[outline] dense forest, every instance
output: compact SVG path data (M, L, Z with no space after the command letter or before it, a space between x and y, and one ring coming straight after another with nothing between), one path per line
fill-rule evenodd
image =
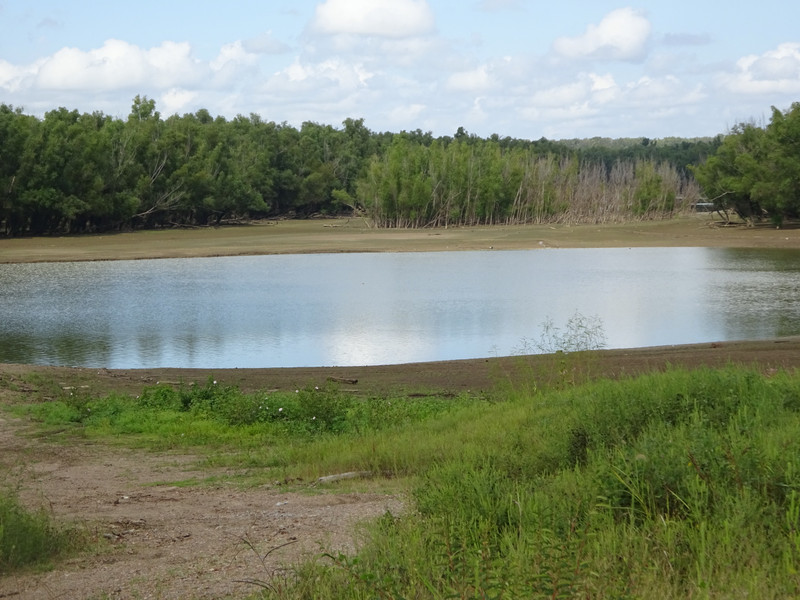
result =
M718 171L728 167L718 153L731 150L732 137L752 150L754 161L762 150L761 142L747 140L781 139L774 120L775 133L754 135L752 126L712 139L541 140L531 141L493 135L484 140L460 128L453 136L436 137L420 130L396 133L370 131L361 119L346 119L340 128L305 121L300 128L263 120L260 116L214 117L206 110L162 118L153 99L136 96L127 120L61 108L37 117L0 103L0 234L31 235L218 224L227 220L288 216L359 214L378 227L420 227L498 223L560 222L603 222L642 218L659 218L692 208L701 196L698 180L722 199L759 204L767 209L766 190L727 190L730 181L704 165L710 156L721 162Z

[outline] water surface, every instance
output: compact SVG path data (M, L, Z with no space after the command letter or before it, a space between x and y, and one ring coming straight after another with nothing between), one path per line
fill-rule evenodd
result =
M632 249L562 249L503 251L291 255L64 263L0 264L0 361L117 368L169 366L203 368L364 365L471 358L511 354L539 339L546 319L561 327L574 313L598 318L604 328L608 347L632 347L774 337L800 334L798 251L689 248L640 248Z

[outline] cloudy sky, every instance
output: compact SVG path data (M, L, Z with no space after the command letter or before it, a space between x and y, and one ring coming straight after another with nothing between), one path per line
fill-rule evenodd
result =
M304 120L337 126L347 117L362 118L373 131L416 130L451 136L460 125L483 138L493 133L528 139L549 138L706 136L721 133L739 122L768 120L771 106L785 109L800 98L800 6L786 0L728 3L688 0L621 2L594 0L233 0L218 2L171 0L123 2L103 0L0 0L0 101L37 115L61 106L85 112L98 111L125 118L137 93L155 99L163 116L206 108L214 115L260 114L263 119L299 126Z

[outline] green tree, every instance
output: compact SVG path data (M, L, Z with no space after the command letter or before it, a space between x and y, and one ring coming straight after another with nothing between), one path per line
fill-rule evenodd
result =
M800 103L794 103L788 111L782 112L773 106L771 122L766 128L764 157L762 161L753 167L757 174L757 178L752 187L752 195L778 226L787 218L797 217L800 213Z
M21 109L16 109L10 105L0 104L0 227L8 234L13 235L24 232L27 227L27 216L20 202L20 194L25 188L24 181L19 178L24 154L28 140L35 136L40 123L36 118L24 115Z
M693 166L691 170L708 198L720 212L732 210L743 219L750 221L761 216L761 207L753 192L754 187L764 176L763 172L765 143L764 130L752 124L742 123L733 128L729 134L724 137L717 151L699 166Z

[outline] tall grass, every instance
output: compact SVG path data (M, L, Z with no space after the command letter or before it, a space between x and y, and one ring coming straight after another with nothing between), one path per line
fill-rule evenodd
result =
M409 515L387 515L370 530L357 557L333 556L330 563L319 563L284 596L316 598L481 598L562 597L629 598L796 597L800 592L800 378L783 374L769 380L751 371L729 370L676 371L619 382L602 382L535 396L511 397L481 414L485 435L475 436L474 415L462 412L451 415L447 433L451 451L422 466ZM420 432L425 444L431 444L432 427ZM311 593L304 587L311 580L318 582Z
M73 399L28 407L29 413L46 422L71 423L88 436L122 435L125 440L164 446L192 445L226 449L225 456L247 457L249 467L307 478L354 469L404 478L410 488L406 512L386 515L366 530L357 556L333 555L297 566L264 589L264 595L291 598L709 598L732 597L784 598L800 596L800 374L779 373L769 378L750 370L731 367L723 369L675 370L618 381L604 381L546 389L536 385L501 386L487 397L429 398L352 397L333 389L309 389L290 394L247 394L212 383L177 390L161 386L147 390L138 398Z
M23 507L14 491L9 489L0 489L0 576L22 567L45 565L51 560L80 546L82 534L74 530L56 525L45 511L32 511Z

